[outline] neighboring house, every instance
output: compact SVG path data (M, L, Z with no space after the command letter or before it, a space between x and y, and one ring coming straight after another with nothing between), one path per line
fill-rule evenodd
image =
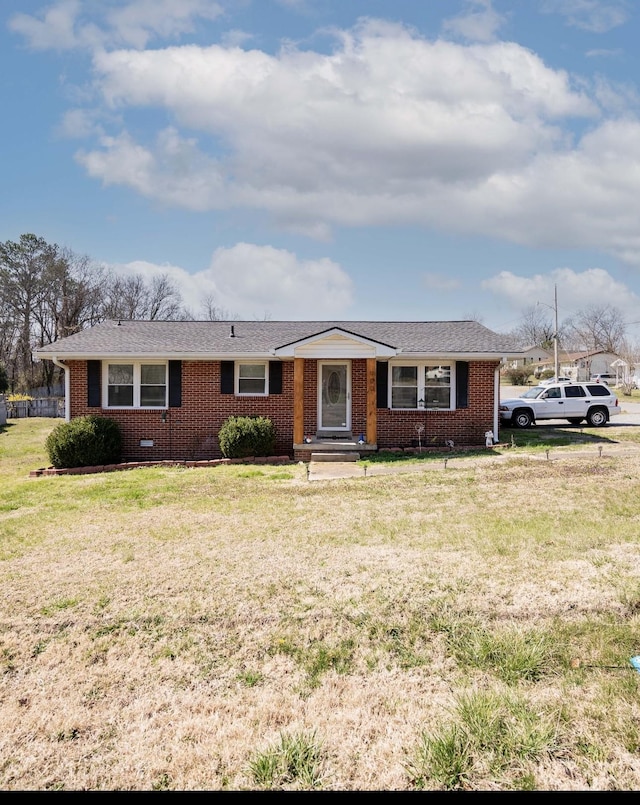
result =
M111 417L123 426L125 461L175 459L207 460L221 456L217 433L228 416L264 416L272 419L277 433L276 454L306 460L322 440L364 441L363 450L401 447L485 444L489 429L498 437L499 371L502 361L520 354L510 337L497 334L475 321L382 322L370 321L121 321L107 321L34 351L34 358L51 360L65 371L66 419L92 414Z
M587 352L583 351L571 352L561 350L559 354L559 370L560 376L566 376L577 382L588 380L595 374L611 374L620 382L630 379L634 374L635 366L629 364L614 353L602 351L595 351ZM554 355L542 356L544 351L540 349L540 355L533 371L534 375L539 378L543 371L554 372ZM513 360L512 365L522 365L522 358ZM530 350L525 350L523 354L528 355Z
M537 371L540 371L550 363L553 365L553 355L546 350L539 346L530 346L522 349L522 353L509 362L511 368L515 368L526 367L530 368L532 374Z
M569 353L563 361L562 366L572 373L576 380L589 380L592 375L599 374L610 374L622 381L629 372L629 366L615 353L602 351ZM622 370L623 365L626 369Z

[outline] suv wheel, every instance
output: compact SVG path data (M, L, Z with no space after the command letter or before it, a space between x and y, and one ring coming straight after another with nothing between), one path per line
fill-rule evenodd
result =
M589 425L595 427L599 427L604 425L608 422L608 418L607 411L602 408L594 408L588 411L587 417L587 421Z
M530 411L523 409L515 410L512 416L512 422L519 428L523 429L531 427L533 423L533 417Z

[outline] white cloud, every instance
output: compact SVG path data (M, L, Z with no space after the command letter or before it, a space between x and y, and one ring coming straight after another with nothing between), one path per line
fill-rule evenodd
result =
M325 231L335 223L349 225L417 223L470 231L486 226L485 216L461 218L455 209L460 199L479 212L493 192L492 181L522 181L533 159L567 144L567 135L557 125L565 118L596 116L598 108L584 93L573 90L567 74L549 69L531 52L514 44L466 47L442 41L427 42L398 25L368 21L353 32L344 32L341 45L331 56L288 48L277 56L235 48L186 46L144 52L120 51L95 55L97 79L106 104L126 115L127 109L160 108L173 116L176 128L184 126L202 135L188 144L195 170L181 175L182 188L193 180L197 186L193 195L174 188L175 176L168 167L158 144L136 144L126 133L104 140L99 148L80 155L92 175L109 182L135 183L140 192L158 194L169 202L194 206L191 197L212 208L244 206L268 211L281 226L304 232ZM156 175L143 184L123 176L117 154L125 145ZM213 176L208 194L203 188L202 176ZM523 215L520 228L530 231Z
M326 258L315 260L301 260L288 251L267 246L240 243L229 249L217 249L213 254L211 263L204 276L212 279L217 290L216 299L220 299L222 306L238 313L243 317L262 317L266 312L274 319L291 318L292 311L296 311L296 318L307 319L338 317L347 310L351 303L353 290L351 280L338 264Z
M552 309L556 306L554 296L557 289L559 322L588 307L609 304L619 309L629 322L636 321L639 317L637 312L640 308L640 298L623 283L615 279L605 269L593 268L578 272L570 268L562 267L545 274L537 274L529 277L521 276L509 271L504 271L481 282L481 287L503 300L510 307L523 309L540 304Z
M198 17L213 20L222 14L221 5L211 0L137 0L107 12L106 19L114 41L142 49L152 38L169 39L194 31L193 19Z
M124 124L116 131L107 127L76 156L90 175L106 184L122 184L158 203L196 210L248 209L265 212L280 228L327 240L335 226L420 226L450 233L490 236L529 246L599 249L640 267L640 128L637 93L599 81L590 86L546 65L534 52L513 43L463 45L441 39L430 41L402 25L367 19L351 30L338 32L334 51L328 54L288 46L277 54L217 45L94 52L95 87L104 102L101 111L118 114ZM109 31L143 42L144 31L179 31L178 2L161 4L170 17L166 30L157 17L142 18L140 3L127 5L128 16L111 14ZM144 134L139 122L141 110L159 110L172 124ZM203 3L193 0L185 5L191 14L204 13ZM579 139L575 124L592 126ZM74 3L56 5L71 17ZM136 120L136 137L128 128L129 114ZM491 3L483 2L480 8L492 12Z
M504 24L506 17L496 12L492 5L492 0L466 0L466 10L444 22L443 30L468 40L488 42L494 39L500 27Z
M119 274L140 273L148 281L157 275L166 274L173 280L180 291L185 305L198 317L203 317L202 302L209 297L213 299L215 306L243 319L290 319L294 310L296 319L336 318L346 314L353 300L353 286L350 278L338 264L328 259L303 260L287 250L239 242L235 247L217 249L213 254L208 269L191 274L179 267L139 261L110 267Z
M556 13L564 16L568 25L594 33L604 33L625 23L629 17L629 8L625 0L614 0L610 2L603 0L546 0L541 7L542 11L548 13Z
M15 14L10 19L8 25L9 29L24 36L31 48L38 50L52 49L61 50L67 50L78 46L78 40L75 30L75 21L81 7L80 0L58 0L60 1L48 7L37 17L22 13Z
M59 136L71 139L76 138L85 138L94 134L101 134L102 130L101 126L96 121L96 114L90 111L82 109L73 109L65 113L61 121L57 127L56 132Z
M132 0L128 3L121 0L102 0L101 5L90 8L97 15L97 22L89 18L85 12L85 5L79 0L58 0L35 16L22 13L14 14L9 21L9 29L25 37L30 47L37 49L69 50L75 48L99 48L117 46L144 48L152 39L170 39L194 31L194 18L214 20L223 13L221 6L212 0Z
M101 136L102 150L89 152L79 151L76 155L77 161L84 166L90 176L101 179L105 185L121 184L129 187L160 204L170 204L197 211L215 208L224 196L224 177L215 161L204 156L197 148L195 140L179 138L174 129L165 129L158 134L154 150L135 143L126 133L117 137Z

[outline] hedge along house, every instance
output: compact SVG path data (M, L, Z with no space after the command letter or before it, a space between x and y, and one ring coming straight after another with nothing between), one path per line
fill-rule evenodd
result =
M34 351L34 359L50 359L65 372L65 419L89 415L112 417L121 424L124 436L123 457L125 461L156 460L208 460L221 456L217 435L221 425L230 416L265 416L273 421L276 431L276 454L306 460L322 445L349 445L363 452L398 447L484 444L488 429L498 437L499 367L504 360L519 353L509 337L500 335L473 321L384 322L380 321L120 321L106 321Z

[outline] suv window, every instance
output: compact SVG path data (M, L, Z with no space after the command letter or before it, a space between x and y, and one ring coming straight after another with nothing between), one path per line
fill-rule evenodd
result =
M592 396L611 396L611 391L607 386L599 384L588 384L587 388L589 392Z
M561 398L561 391L559 387L550 387L544 395L547 398Z
M569 385L565 387L565 396L569 398L582 397L586 396L584 390L581 386L569 386Z

